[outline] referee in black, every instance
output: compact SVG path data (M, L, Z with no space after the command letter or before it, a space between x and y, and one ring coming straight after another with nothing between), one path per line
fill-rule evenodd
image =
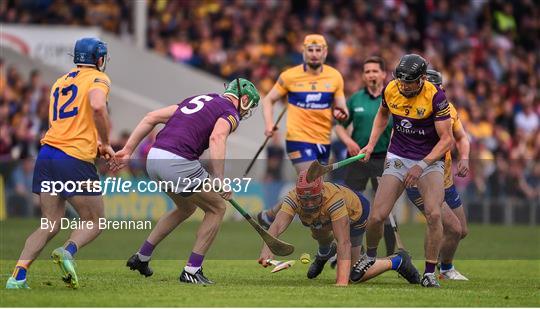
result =
M358 154L361 148L365 147L369 140L373 123L382 100L382 94L386 77L385 64L383 59L377 56L373 56L366 59L363 64L363 80L365 87L352 95L347 102L350 117L346 121L335 126L335 130L338 136L347 147L348 155L353 156ZM371 181L373 192L377 192L378 184L377 177L381 176L383 172L385 160L392 130L392 121L390 120L386 129L380 138L369 161L365 163L358 161L350 165L346 173L345 180L345 184L352 189L356 191L365 191L368 181ZM395 247L395 237L388 219L385 224L384 233L385 242L387 250L387 256L393 255ZM352 135L349 133L348 128L352 123Z

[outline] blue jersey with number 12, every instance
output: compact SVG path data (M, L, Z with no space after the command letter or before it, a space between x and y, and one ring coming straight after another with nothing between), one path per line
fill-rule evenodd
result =
M188 98L178 104L178 108L162 130L158 133L155 143L153 147L171 152L189 160L197 160L209 146L209 140L212 132L217 121L221 118L227 121L231 127L231 132L235 130L238 125L239 119L239 115L233 103L222 95L213 93L211 94L200 95Z

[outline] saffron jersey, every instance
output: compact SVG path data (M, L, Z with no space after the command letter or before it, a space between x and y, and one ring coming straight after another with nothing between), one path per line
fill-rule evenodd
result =
M98 133L94 123L93 110L90 104L89 92L94 89L99 89L108 97L110 89L110 79L105 73L101 72L94 68L86 67L77 67L61 77L52 85L49 107L49 128L41 142L42 145L46 144L61 150L71 156L84 161L93 162L97 154L97 147Z
M329 182L323 182L323 196L322 205L316 212L308 212L304 211L294 189L289 192L281 206L281 210L292 216L298 215L303 225L318 229L330 226L332 222L347 216L349 217L350 222L356 222L362 217L363 211L363 206L358 195L349 188Z
M336 69L327 65L323 65L320 74L316 75L311 74L306 71L306 65L302 64L289 69L282 73L274 87L282 96L287 95L288 106L287 129L286 140L291 141L306 142L316 144L330 144L331 131L333 119L332 112L332 105L335 98L344 97L344 84L342 75Z

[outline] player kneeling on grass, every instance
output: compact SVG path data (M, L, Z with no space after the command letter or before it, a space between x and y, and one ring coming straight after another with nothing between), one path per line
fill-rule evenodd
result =
M385 259L378 259L373 267L366 273L358 275L350 273L351 267L351 261L360 261L363 235L369 213L370 205L368 200L359 192L355 192L346 187L328 182L323 182L322 176L309 184L306 179L306 170L299 173L295 189L290 191L285 198L280 210L268 231L272 235L277 237L284 232L292 221L295 215L298 215L303 225L310 227L313 238L319 243L319 249L314 261L309 268L307 275L309 279L316 278L322 271L327 261L337 253L337 274L336 285L345 286L349 281L356 282L364 281L391 269L396 270L410 282L419 282L419 274L412 263L409 255L404 251L400 251L395 255ZM267 260L274 258L268 246L264 244L260 256L259 261L264 267L268 266ZM333 242L335 237L337 244Z
M226 209L225 199L231 198L231 193L204 192L204 186L195 192L195 188L210 177L208 172L201 165L199 158L205 150L209 148L213 177L223 180L227 136L237 128L240 119L247 119L258 104L260 96L254 84L244 78L238 78L227 85L223 94L215 93L190 97L178 104L151 112L138 124L123 149L115 155L124 165L142 139L158 124L166 124L158 134L156 140L147 157L147 171L151 179L181 184L166 193L178 207L163 215L138 252L127 261L127 265L130 269L139 271L142 275L149 276L153 273L148 264L155 246L161 241L181 223L192 215L198 206L205 212L204 217L200 225L192 252L179 278L180 282L199 284L212 284L213 282L204 276L202 269L203 260L219 229Z

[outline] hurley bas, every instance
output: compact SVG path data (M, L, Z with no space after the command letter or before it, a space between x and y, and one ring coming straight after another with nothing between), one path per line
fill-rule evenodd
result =
M108 220L105 218L99 218L97 225L98 229L103 230L143 230L152 229L151 221L145 220L131 221L133 220L122 221ZM59 221L52 221L46 218L41 218L40 228L48 230L52 233L57 226L57 224L60 224L59 227L61 230L70 229L93 229L96 223L92 221L85 221L78 218L74 219L63 218Z

